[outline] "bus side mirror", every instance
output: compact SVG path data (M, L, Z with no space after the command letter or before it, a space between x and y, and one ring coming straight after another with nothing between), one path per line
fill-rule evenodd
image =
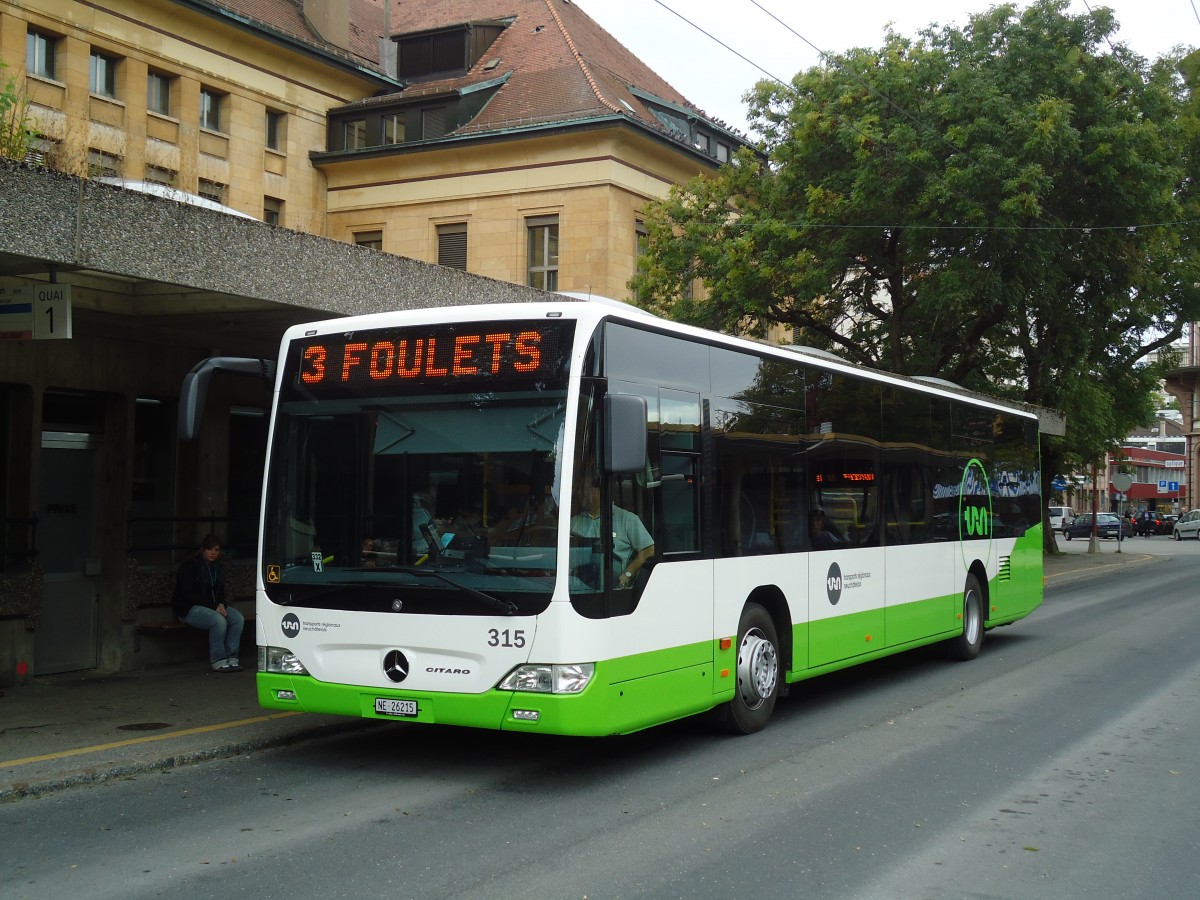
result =
M274 377L275 363L271 360L235 357L212 357L198 363L185 377L181 389L178 420L178 436L183 441L193 440L198 434L203 414L209 384L215 371L224 371L270 379Z
M608 473L627 474L641 472L645 469L647 457L647 406L643 397L627 394L609 394L604 397L605 434L605 451L604 468Z

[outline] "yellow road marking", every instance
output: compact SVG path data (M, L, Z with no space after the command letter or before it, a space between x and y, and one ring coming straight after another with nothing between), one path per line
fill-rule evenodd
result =
M0 762L0 769L32 763L64 758L79 755L185 736L204 733L266 721L300 715L301 711L289 711L212 725L203 726L166 733L147 736L41 755Z

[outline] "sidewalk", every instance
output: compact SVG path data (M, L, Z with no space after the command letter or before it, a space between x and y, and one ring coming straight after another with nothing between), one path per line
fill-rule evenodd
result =
M1140 549L1138 541L1143 539L1131 539L1120 542L1120 553L1116 541L1097 540L1095 553L1088 553L1089 540L1064 541L1060 536L1057 542L1059 554L1053 557L1044 557L1044 576L1047 590L1052 590L1055 586L1086 578L1102 576L1117 566L1145 564L1163 558Z
M80 673L31 678L30 683L0 690L0 802L85 784L283 745L328 733L369 726L368 720L261 709L257 702L253 665L237 673L214 673L201 661L180 665L105 675Z
M83 673L32 678L29 684L4 689L0 695L0 802L85 784L293 743L324 734L373 726L369 720L266 710L257 705L253 667L231 674L212 673L202 662L106 675ZM1102 542L1097 553L1087 554L1087 542L1060 543L1061 555L1045 560L1047 589L1083 578L1102 576L1116 566L1135 565L1156 559L1128 546L1118 555L1114 542Z

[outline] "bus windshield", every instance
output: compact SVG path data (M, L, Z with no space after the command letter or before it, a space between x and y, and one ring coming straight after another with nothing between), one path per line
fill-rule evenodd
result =
M494 611L531 614L544 609L554 588L566 402L566 339L550 350L556 358L536 378L519 371L505 378L502 364L469 384L433 361L434 350L417 350L435 376L402 382L383 378L327 385L304 381L304 361L312 346L291 352L278 407L270 461L263 535L263 578L272 602L310 607L373 610L461 614ZM401 345L372 333L352 346ZM459 369L469 368L458 353Z

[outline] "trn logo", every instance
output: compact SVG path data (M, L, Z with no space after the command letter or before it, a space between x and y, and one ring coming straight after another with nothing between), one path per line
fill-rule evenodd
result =
M971 459L965 467L960 485L959 500L959 541L965 541L991 538L991 527L992 499L989 481L986 470L978 459Z
M980 506L970 507L963 508L963 526L967 535L973 537L986 537L990 532L991 517L988 509Z
M831 605L837 605L840 599L843 586L843 577L837 562L830 565L827 575L827 580L826 584L827 592L827 596Z
M293 638L299 635L301 628L301 623L298 617L292 613L287 613L281 621L281 629L286 637Z

